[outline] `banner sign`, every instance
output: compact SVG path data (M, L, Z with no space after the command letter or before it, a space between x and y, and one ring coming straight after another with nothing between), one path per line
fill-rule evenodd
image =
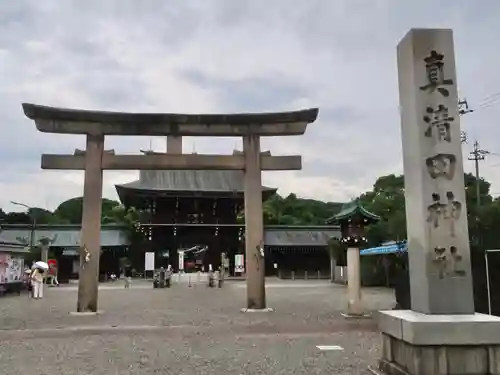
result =
M155 269L155 253L153 252L145 252L145 271L154 271Z

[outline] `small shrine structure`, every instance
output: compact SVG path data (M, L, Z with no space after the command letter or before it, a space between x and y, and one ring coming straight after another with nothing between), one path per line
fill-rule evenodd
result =
M347 248L348 303L346 316L364 316L365 314L361 300L361 282L360 259L360 248L367 244L367 240L365 236L365 227L380 220L379 216L370 212L364 208L358 198L352 202L344 206L342 210L330 219L329 222L334 222L340 225L341 237L339 242Z

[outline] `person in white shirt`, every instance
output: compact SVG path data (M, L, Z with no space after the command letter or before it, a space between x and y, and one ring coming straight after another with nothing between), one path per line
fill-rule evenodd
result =
M39 299L43 298L43 288L44 276L43 271L37 268L35 268L31 273L31 277L33 288L33 298L35 299Z

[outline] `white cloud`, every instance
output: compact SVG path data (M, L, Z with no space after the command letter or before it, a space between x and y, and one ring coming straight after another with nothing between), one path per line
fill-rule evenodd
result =
M0 73L3 79L0 89L0 161L4 169L0 182L0 208L13 209L8 203L11 199L52 209L62 200L82 194L81 173L48 172L39 170L41 153L68 153L84 144L84 137L56 136L38 133L33 123L24 117L19 104L26 101L48 105L105 110L203 113L208 112L286 110L320 106L320 118L308 130L306 136L264 140L262 144L276 154L299 153L304 156L304 170L300 172L265 173L264 183L278 187L282 193L292 192L317 199L345 200L370 188L377 176L402 170L395 54L397 44L410 27L449 27L454 28L460 91L476 108L487 95L500 92L500 77L497 73L500 54L494 47L499 30L500 5L494 1L483 1L479 7L468 1L443 0L438 8L432 1L406 2L391 0L298 1L290 0L239 2L229 0L169 2L118 0L63 3L56 1L21 1L0 3ZM500 154L496 140L500 135L497 120L500 114L500 105L494 105L465 116L462 122L472 141L479 138L483 147ZM229 153L242 143L235 139L186 139L185 152ZM113 138L108 139L106 147L129 153L149 147L149 138ZM500 178L496 172L500 159L492 154L482 165L484 176L493 183L493 192L500 192ZM105 173L104 195L115 198L113 184L133 180L138 173ZM166 141L154 138L152 142L155 149L164 149ZM473 165L466 161L466 169L471 170Z

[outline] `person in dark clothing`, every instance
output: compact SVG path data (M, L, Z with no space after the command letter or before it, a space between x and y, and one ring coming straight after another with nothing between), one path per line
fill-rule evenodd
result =
M402 254L400 259L398 259L399 263L396 268L396 276L395 291L396 305L395 309L400 309L407 310L411 309L411 304L410 285L408 263L408 258L407 253Z

